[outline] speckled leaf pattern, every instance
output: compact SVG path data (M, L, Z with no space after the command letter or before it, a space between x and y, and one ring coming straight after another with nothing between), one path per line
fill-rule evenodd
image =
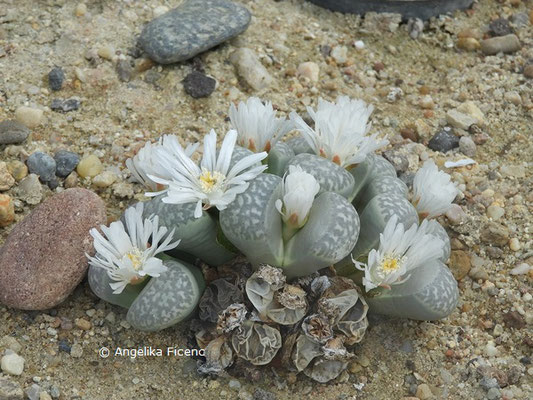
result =
M310 154L314 153L312 149L304 138L300 136L297 136L290 139L285 142L294 152L295 154L308 153Z
M357 204L357 208L361 207L363 208L371 199L380 194L398 195L407 198L408 190L407 185L402 181L394 176L386 175L381 175L367 182L365 189L359 199Z
M157 331L173 325L185 319L195 310L205 286L200 273L193 271L196 267L177 261L165 260L164 265L168 267L167 271L156 278L152 278L130 307L127 316L127 320L134 328L146 331Z
M355 178L354 190L351 197L354 201L354 204L359 204L361 196L366 192L368 184L381 176L386 176L397 177L396 172L393 166L386 160L382 157L372 153L367 155L365 161L349 171ZM368 198L368 201L372 198Z
M217 242L217 224L207 212L204 212L200 218L194 218L195 203L183 204L168 204L161 201L164 195L160 195L145 203L144 216L147 217L152 214L158 215L160 220L160 225L165 226L170 230L175 228L174 239L181 239L177 249L178 250L191 254L201 259L211 265L219 265L232 259L235 255Z
M295 154L293 150L284 142L279 142L270 150L268 157L268 172L282 177L286 169L286 166L291 159L294 158Z
M301 230L296 233L289 241L286 246L283 266L284 272L289 279L298 276L305 276L340 260L350 253L357 241L360 225L357 213L353 206L341 195L327 191L316 198L310 212L308 221Z
M283 246L281 230L281 217L275 206L275 201L281 197L280 177L270 174L263 173L251 182L249 187L244 193L237 195L236 199L224 210L220 211L220 225L228 240L243 252L252 264L267 263L273 265L280 265L283 253Z
M350 198L353 192L355 182L353 176L343 168L327 159L311 154L302 153L297 155L288 163L287 168L291 165L298 165L306 172L314 176L320 185L320 193L329 192L335 192L346 198Z
M372 312L388 315L419 320L437 320L447 317L457 306L459 295L457 283L450 271L440 260L433 263L428 264L411 271L411 276L404 284L392 285L391 290L382 290L381 295L367 298L367 302Z
M125 308L129 308L135 299L144 287L144 284L134 285L127 285L121 294L115 294L109 284L113 282L109 277L106 271L102 268L90 266L88 272L88 282L93 292L100 298L112 304L120 306Z
M403 223L406 230L413 224L418 223L418 215L413 205L404 197L396 195L390 195L386 193L375 196L366 206L360 216L361 222L361 234L352 254L355 258L368 253L372 248L378 248L380 233L382 233L388 220L394 215L398 215L398 222Z

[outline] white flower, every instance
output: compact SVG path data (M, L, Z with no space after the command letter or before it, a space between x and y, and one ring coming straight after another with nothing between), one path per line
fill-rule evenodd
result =
M171 178L165 170L161 169L156 169L157 152L162 146L175 154L177 148L183 148L179 143L177 136L173 135L165 135L155 144L148 142L139 150L135 156L126 160L126 166L131 173L135 181L139 182L149 190L155 191L162 188L158 188L157 183L152 180L149 175L157 176L163 178ZM198 146L197 144L189 144L184 151L188 156L192 155Z
M182 204L196 202L194 217L199 218L202 214L202 208L206 210L213 206L220 210L224 209L235 199L236 195L245 191L249 185L248 181L253 179L268 167L264 165L255 165L267 156L266 152L257 153L245 157L240 160L230 169L229 167L237 136L237 131L231 130L225 136L217 158L217 136L214 130L204 137L203 156L200 166L193 162L181 147L175 147L173 153L163 148L158 153L157 165L156 169L167 171L171 178L163 178L156 176L150 176L151 180L168 187L163 191L167 193L162 202L174 204ZM152 192L145 195L154 196L162 192Z
M438 170L438 168L432 160L427 160L415 175L413 183L413 195L412 202L416 208L420 216L426 218L430 218L438 216L449 210L453 201L458 194L458 190L447 173Z
M371 250L368 256L367 264L355 262L357 269L364 270L365 275L362 281L366 291L382 286L389 289L391 285L403 283L410 277L409 272L442 256L444 244L442 240L428 232L428 221L424 220L420 226L414 224L405 232L403 224L399 223L397 216L392 216L385 227L384 231L380 236L380 244L378 249Z
M378 140L376 134L371 136L367 135L372 125L368 123L368 119L374 108L361 100L352 100L345 96L340 96L334 104L319 98L317 112L307 106L308 112L315 124L314 130L310 128L297 113L291 112L290 118L316 154L326 158L343 167L348 167L363 162L368 154L388 144L388 140Z
M179 240L171 244L174 231L169 232L165 239L168 229L164 227L158 227L158 216L152 216L143 220L143 204L138 202L137 206L128 208L125 213L126 229L121 221L112 222L109 227L102 225L101 229L105 237L95 228L91 229L90 233L94 239L94 246L97 254L93 257L87 255L92 266L105 269L108 275L114 282L110 284L114 294L120 294L128 284L134 284L142 281L145 276L157 277L167 270L160 259L154 257L157 254L174 248L179 244Z
M263 151L269 152L270 150L280 138L292 129L292 123L282 118L276 118L276 113L273 109L271 102L262 103L260 99L255 97L250 97L246 103L240 101L238 108L232 103L229 110L229 115L233 128L237 131L238 135L237 143L241 146L249 149L254 152Z
M284 222L295 228L301 228L305 223L312 205L315 197L319 191L320 185L312 175L303 171L301 167L291 165L289 168L289 173L285 175L282 185L282 199L276 200L275 205L277 209L282 215Z

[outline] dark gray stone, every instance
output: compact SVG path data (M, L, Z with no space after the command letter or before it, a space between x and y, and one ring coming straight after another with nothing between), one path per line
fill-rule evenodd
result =
M247 27L251 18L250 12L244 6L224 0L189 0L176 8L158 17L145 26L139 38L139 46L155 61L162 64L168 64L186 60L219 44L243 32Z
M27 138L30 133L30 131L27 127L20 123L14 120L5 120L0 123L0 144L15 144L23 142Z
M253 400L276 400L277 396L273 393L260 388L256 388L253 395Z
M511 23L518 28L524 27L529 25L530 23L529 17L526 13L522 12L520 12L512 15L510 18Z
M450 128L444 128L444 129L435 134L429 142L428 145L429 148L435 151L439 151L445 153L450 150L459 146L459 137L455 136Z
M53 91L57 91L61 89L65 78L64 70L60 67L55 67L49 72L48 76L49 86Z
M68 151L64 150L60 150L54 154L54 158L56 165L56 172L55 172L58 177L64 178L68 176L77 166L81 158L75 153Z
M42 182L48 182L52 180L55 176L56 167L56 163L54 159L49 155L41 152L33 152L29 157L27 161L27 165L30 173L37 174Z
M66 112L78 110L81 102L78 99L74 98L70 98L65 100L61 99L53 99L50 108L55 111L62 112L66 113Z
M198 71L193 71L186 76L182 83L184 87L185 92L194 98L208 97L215 89L216 84L216 80Z
M498 18L490 23L489 26L489 33L494 37L499 36L503 36L514 33L514 31L510 24L508 20L504 18Z

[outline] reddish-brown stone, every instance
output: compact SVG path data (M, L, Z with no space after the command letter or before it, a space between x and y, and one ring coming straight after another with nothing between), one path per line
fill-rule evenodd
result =
M28 310L41 310L53 307L64 301L85 276L88 265L85 253L93 253L93 241L89 229L106 223L106 211L104 202L99 196L88 190L80 188L72 188L55 195L37 207L22 221L13 228L0 251L0 302L10 307Z

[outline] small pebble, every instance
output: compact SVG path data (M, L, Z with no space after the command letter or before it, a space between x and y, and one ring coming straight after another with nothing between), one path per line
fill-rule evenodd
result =
M134 70L129 60L122 60L122 59L117 62L115 69L118 77L121 82L129 82L133 76Z
M463 50L470 51L470 52L477 51L481 46L479 42L476 38L470 37L467 37L463 38L459 38L457 41L457 47Z
M255 90L261 90L271 85L274 80L270 74L259 60L256 54L250 48L240 48L231 54L230 59L231 63L236 67L238 73L251 88Z
M81 358L83 354L83 348L80 344L76 343L74 344L73 344L71 348L70 355L74 358Z
M320 70L318 64L317 64L313 62L304 62L299 65L297 69L299 75L308 79L312 82L317 82L319 79L319 72Z
M76 169L78 175L82 178L90 177L94 177L103 171L103 166L100 160L96 155L92 154L82 159L79 163Z
M501 397L501 393L499 389L497 388L491 388L487 393L487 399L490 400L499 400Z
M495 37L508 35L514 33L513 29L510 25L509 21L507 19L503 18L499 18L492 21L489 25L489 32L491 36Z
M71 98L67 99L53 99L50 108L54 111L66 113L67 112L78 110L80 106L80 100L75 98Z
M73 188L77 186L78 184L78 174L74 171L68 175L66 179L65 177L64 186L66 188Z
M235 390L239 390L240 389L242 385L241 384L238 380L233 379L229 381L229 387Z
M470 101L466 101L460 105L456 110L471 117L475 120L475 124L481 126L485 126L484 114L474 102Z
M90 322L83 318L77 318L75 321L75 326L82 330L90 330L92 326L92 325Z
M39 400L41 389L41 387L40 386L36 384L32 384L26 391L26 396L27 396L29 400Z
M468 136L464 136L460 138L459 143L459 150L465 155L469 157L474 157L476 153L476 145L473 140L469 137Z
M30 173L35 174L39 176L42 182L49 182L54 178L56 169L56 161L49 155L45 153L41 152L33 152L29 157L27 161L27 165Z
M357 50L361 50L365 48L365 44L362 40L358 40L354 42L353 45Z
M448 210L445 214L448 219L453 225L457 225L465 221L467 217L466 213L464 211L460 205L456 204L452 204Z
M194 71L189 73L182 82L184 87L185 92L194 98L198 98L207 97L215 90L216 84L216 80L198 71Z
M482 228L480 237L483 242L494 245L499 246L503 246L507 244L509 237L509 232L508 228L495 222L490 222Z
M427 384L421 383L423 384L418 385L416 392L416 397L417 397L421 400L423 400L430 399L434 397L432 392L431 391L431 390Z
M39 396L39 400L52 400L52 397L45 391L41 391L40 395Z
M330 54L337 64L342 64L346 63L348 56L348 50L346 46L334 46Z
M515 105L519 105L522 103L522 99L519 93L515 91L509 91L504 94L504 99L509 102Z
M14 221L15 217L14 203L12 199L9 195L4 194L0 194L0 227L5 227L9 225Z
M26 126L19 122L14 120L5 120L0 123L0 145L5 144L16 144L24 142L29 135L30 131Z
M60 67L55 67L49 72L48 77L49 86L51 90L55 91L59 91L62 87L65 77L64 70Z
M518 251L521 249L521 245L519 240L516 238L511 238L509 242L509 246L512 251Z
M449 267L454 276L457 281L462 280L466 276L467 276L471 268L471 259L469 253L465 251L461 250L455 250L451 252L451 254L449 263Z
M25 106L20 106L15 112L15 117L18 122L24 125L29 128L33 128L38 126L42 122L43 114L43 110L29 107Z
M9 171L8 166L5 161L0 161L0 191L5 191L9 189L15 184L15 180L14 178Z
M488 217L495 221L499 219L505 214L505 209L497 205L491 205L487 208L486 212Z
M80 157L75 153L65 150L60 150L55 153L54 158L56 165L56 172L55 172L58 177L64 178L68 176L76 167L80 161Z
M14 375L21 375L24 369L24 362L25 362L24 358L20 356L15 353L11 353L6 355L1 358L0 365L2 371L7 374Z
M87 6L83 3L79 3L76 7L75 10L75 15L78 17L84 16L86 14L87 10Z
M444 128L433 136L429 142L428 145L429 148L435 151L439 151L445 153L450 150L459 146L459 138L453 134L450 128Z
M17 188L18 192L18 196L25 202L31 205L35 205L40 203L42 199L42 187L38 176L34 174L31 174L21 180Z
M421 108L426 109L434 109L435 105L433 100L431 96L430 95L426 95L421 98L419 103Z
M108 45L106 45L101 47L97 50L97 52L98 56L104 59L108 60L112 60L114 56L115 52L112 46Z
M28 175L28 169L26 165L22 162L17 160L12 160L14 161L10 161L7 165L7 168L9 172L17 182L20 181Z
M453 127L465 130L469 129L471 125L476 124L476 120L470 116L459 111L454 109L447 112L446 117L447 123Z
M498 355L499 353L498 349L496 347L492 341L488 341L485 347L484 348L484 354L488 357L493 357Z
M104 171L93 178L93 184L98 187L103 188L105 188L111 186L117 179L118 178L116 174L110 171Z
M489 55L494 55L500 52L507 53L513 53L521 49L521 44L517 36L513 34L508 35L486 39L481 42L481 49L484 54Z
M528 273L532 268L529 264L525 263L521 263L512 269L510 272L511 275L523 275Z
M533 78L533 64L529 64L524 67L523 73L526 78Z

